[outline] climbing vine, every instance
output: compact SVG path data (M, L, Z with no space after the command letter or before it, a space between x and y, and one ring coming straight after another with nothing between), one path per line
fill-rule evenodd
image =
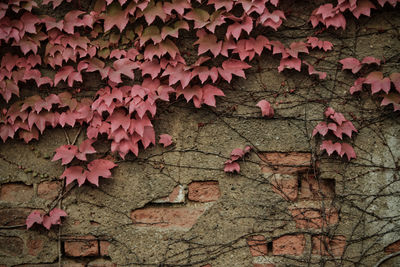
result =
M40 3L35 1L15 0L0 4L0 37L2 49L0 71L0 93L5 103L0 116L0 136L4 142L17 137L28 143L39 138L47 128L81 127L87 138L77 146L74 142L58 147L52 161L60 160L65 169L60 177L68 185L76 181L80 187L87 181L98 186L100 177L110 178L117 153L123 160L129 152L137 156L140 150L156 144L156 134L153 124L160 103L183 96L187 102L192 101L197 109L204 105L215 107L217 99L224 96L223 85L231 83L234 77L246 78L245 70L251 68L250 61L265 52L280 58L280 64L276 67L279 72L292 69L300 72L304 70L317 79L326 79L327 73L318 70L317 62L309 63L304 56L318 50L328 53L334 49L333 44L317 36L328 28L346 30L346 20L371 15L371 10L387 5L396 6L397 0L379 0L375 2L367 0L338 0L336 4L328 3L317 7L310 15L310 22L316 30L314 36L308 36L302 41L286 43L269 38L269 32L278 31L289 12L280 9L278 0L213 0L203 1L177 0L165 1L141 0L125 1L99 0L87 2L71 0L45 0ZM327 120L316 125L313 135L318 134L328 138L322 141L321 148L331 155L335 150L342 158L345 154L349 161L357 155L349 142L332 142L333 138L343 139L343 133L350 140L357 131L353 124L340 113L328 107L324 114ZM383 106L392 104L395 112L400 109L400 73L392 73L386 78L382 72L374 71L357 78L350 90L351 95L370 85L372 94L380 94ZM49 228L68 214L54 207L45 214L35 211L30 214L27 220L27 228L36 223ZM345 58L339 61L344 71L350 70L355 76L366 65L373 64L379 67L381 60L366 56L362 61L354 58ZM233 150L230 159L225 164L225 172L240 172L240 167L237 161L250 151L250 147ZM110 141L111 155L99 155L92 145L101 135ZM257 103L263 117L270 118L274 116L274 111L267 99ZM90 72L103 81L101 88L96 88L94 94L89 91L87 78ZM158 142L166 147L172 144L172 137L162 133ZM58 12L50 17L52 9Z

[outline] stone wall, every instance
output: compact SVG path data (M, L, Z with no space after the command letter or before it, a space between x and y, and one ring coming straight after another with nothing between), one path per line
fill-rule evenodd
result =
M400 127L399 112L380 107L378 97L365 92L351 97L349 90L355 79L354 74L342 71L338 60L352 56L360 59L366 56L373 56L386 61L380 69L385 73L399 72L400 61L399 7L374 10L371 18L362 16L360 20L349 19L346 31L327 30L321 37L334 43L334 51L327 53L316 52L308 59L329 75L323 82L308 75L305 69L300 73L290 69L277 73L278 58L267 53L255 60L245 79L237 79L224 89L226 96L217 99L217 108L204 107L198 110L181 98L168 105L162 105L154 123L158 133L169 133L173 138L174 145L165 149L158 145L141 152L137 158L130 154L125 161L117 158L118 168L113 169L113 179L101 179L99 187L86 184L80 187L75 184L68 186L60 206L69 214L60 227L56 226L49 231L38 225L26 231L25 220L30 211L37 209L46 211L58 197L63 183L58 179L63 170L59 163L50 161L56 147L65 144L65 133L79 141L84 140L78 129L64 129L47 130L40 140L26 145L16 139L0 145L0 266L160 266L194 266L198 267L251 266L257 267L286 266L372 266L387 255L400 251L400 194L399 170L400 158ZM329 105L352 121L359 132L353 140L358 159L349 162L335 155L331 157L319 151L320 139L311 137L312 130L323 117L324 110ZM303 40L314 31L307 22L307 17L300 8L289 15L283 31L269 36L290 41ZM240 162L240 174L226 174L222 167L234 148L242 148L246 145L253 147L249 155ZM262 98L274 103L275 115L272 119L263 118L255 105ZM100 140L94 146L103 154L109 153L108 140ZM393 257L380 266L394 266L400 259Z

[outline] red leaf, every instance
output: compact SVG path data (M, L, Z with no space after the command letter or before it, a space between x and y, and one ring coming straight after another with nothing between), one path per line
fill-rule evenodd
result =
M43 218L43 226L49 230L53 224L54 225L61 224L61 217L66 217L67 215L67 214L64 210L57 208L55 208L50 211L49 216L45 215Z
M99 177L107 178L111 178L111 174L110 170L118 165L115 164L111 161L103 159L97 159L95 160L94 160L88 164L88 168L89 172L88 171L87 177L88 181L97 186L99 186L98 181Z
M235 161L229 160L224 163L225 167L224 165L224 172L229 172L233 173L234 172L239 173L240 171L240 167L239 163L238 163Z
M370 12L371 8L375 9L374 3L373 5L369 0L358 0L356 8L353 10L352 11L353 15L358 19L362 13L362 15L370 16Z
M379 67L380 63L380 60L371 56L367 56L369 57L365 57L361 62L361 64L377 64Z
M225 93L224 95L223 91L216 87L209 84L206 84L202 89L203 93L202 94L202 102L210 106L211 106L215 107L216 105L215 96L225 96Z
M172 143L172 137L170 135L166 134L162 134L158 137L160 137L159 143L163 145L165 147L167 147L171 145Z
M157 77L161 70L161 67L159 62L158 59L154 59L151 61L146 61L141 64L142 76L147 75L145 74L150 74L152 79L154 79Z
M194 27L195 29L204 27L207 24L210 17L209 13L206 11L202 9L198 8L194 8L183 17L187 19L188 20L194 20Z
M318 133L322 135L323 136L324 136L328 133L329 129L327 123L325 122L321 122L319 123L318 123L316 127L315 127L313 131L312 136L314 136ZM333 124L333 125L337 126L334 124Z
M96 151L93 147L92 144L97 140L91 139L85 139L79 146L79 153L77 153L76 157L81 160L83 161L87 161L86 154L91 154L96 153Z
M393 105L394 111L399 111L400 109L400 95L397 93L393 92L386 95L384 95L384 97L381 103L381 106L385 106L391 104Z
M355 152L353 148L350 144L346 143L342 143L341 146L341 150L339 154L342 158L346 153L346 155L349 161L353 158L356 158L356 156Z
M252 67L246 63L245 62L234 59L227 59L229 60L225 60L222 64L222 68L218 68L218 72L220 73L221 77L225 79L226 81L230 82L232 78L232 74L233 74L240 77L245 78L245 74L243 70L247 69Z
M265 100L262 100L257 103L258 108L259 107L260 107L262 114L262 116L266 116L268 118L272 118L274 115L274 111L269 102Z
M382 72L371 72L366 78L364 82L366 84L371 84L371 88L372 94L374 94L382 90L387 94L389 92L391 84L390 83L390 79L387 77L383 78L383 76Z
M199 45L198 50L198 55L200 55L210 50L214 56L215 58L220 53L222 46L222 41L217 42L217 37L213 34L207 34L204 29L199 29L196 34L199 39L194 43L194 45L198 44Z
M76 146L72 145L64 145L62 146L61 146L56 149L56 153L53 158L52 161L56 161L57 160L62 159L62 165L69 164L78 153L78 149Z
M88 172L84 170L81 166L73 166L68 168L67 168L60 177L61 178L66 178L66 185L68 185L74 181L75 180L77 180L79 186L80 186L84 183L86 179L88 174L87 175Z
M113 26L117 26L119 28L120 32L122 32L126 26L129 20L128 16L128 12L126 10L122 10L122 9L119 3L113 2L112 4L108 6L106 15L104 17L104 32L106 32L110 30Z
M129 129L130 125L130 116L126 114L127 113L123 110L115 110L111 116L106 120L110 122L111 122L111 133L115 131L120 127L121 127L126 131Z
M149 25L152 23L157 16L164 22L167 16L167 15L163 9L162 2L158 2L155 4L154 5L154 1L151 1L143 11L144 16L147 23Z
M32 211L28 216L26 220L27 229L31 228L32 227L34 223L41 224L42 224L43 220L43 215L39 212L41 211L36 210L34 211Z
M400 93L400 73L393 73L389 76L391 81L394 85L396 90Z
M282 58L280 62L280 66L278 67L278 71L281 72L286 68L291 69L296 69L297 71L301 71L301 65L302 61L298 58Z
M365 81L365 78L363 77L358 78L356 81L355 81L353 86L350 89L350 93L353 94L356 92L362 91L362 86Z
M339 143L332 143L332 141L330 140L324 140L321 145L320 148L321 151L326 150L326 151L330 156L335 150L339 155L341 152L341 144Z
M362 68L362 64L361 63L358 59L354 58L346 58L339 61L343 66L342 65L342 70L347 69L353 70L352 71L352 73L356 73Z
M251 17L249 16L244 16L244 18L241 18L241 23L236 22L233 24L228 26L226 34L226 38L229 39L231 35L237 40L238 40L242 31L246 31L249 35L253 28L253 21Z

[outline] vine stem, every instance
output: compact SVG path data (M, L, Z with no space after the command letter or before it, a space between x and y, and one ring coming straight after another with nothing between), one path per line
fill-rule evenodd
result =
M381 264L390 259L400 255L400 251L393 253L386 256L377 262L374 266L375 267L379 267Z

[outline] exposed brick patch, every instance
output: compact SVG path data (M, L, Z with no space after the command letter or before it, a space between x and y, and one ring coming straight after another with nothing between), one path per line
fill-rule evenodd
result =
M106 241L101 241L99 242L100 248L100 255L103 256L107 256L109 255L108 251L110 244L110 242Z
M50 182L52 181L47 181L40 183L38 186L38 191L37 193L39 198L50 200L53 200L57 198L60 190L61 188L61 183L56 181Z
M271 184L274 191L286 200L293 201L297 200L298 192L298 180L296 176L275 174L271 178Z
M306 171L310 168L311 164L310 165L311 159L311 153L296 152L282 153L276 152L278 153L263 153L259 154L262 161L261 164L261 168L264 173L271 173L290 174L298 172L302 172Z
M205 208L178 207L145 207L147 208L138 209L131 212L131 218L134 223L138 226L147 227L170 228L185 229L189 229L195 224L197 220L204 212Z
M169 196L158 199L153 201L155 203L184 203L185 201L185 191L183 186L181 185L177 185L173 190L169 195Z
M90 236L78 236L66 238L68 239L64 241L64 249L65 253L67 256L78 257L93 256L97 256L99 251L98 244L98 240L93 236L88 235Z
M20 183L9 183L7 184L2 184L0 190L0 200L10 202L26 202L31 200L34 194L32 185L30 186Z
M311 175L304 175L301 180L300 197L302 199L311 199L316 200L327 199L331 199L334 197L335 193L335 180L333 179L317 179L315 176Z
M400 251L400 240L398 240L394 242L384 248L384 252L388 254L392 254L392 253Z
M24 246L24 243L22 239L18 237L4 236L0 236L0 255L15 256L22 254Z
M297 209L292 209L291 212L293 217L296 222L296 228L307 229L313 228L316 229L326 227L326 226L336 224L338 221L338 211L334 208L327 208L323 213L321 209L301 208Z
M207 181L203 182L193 182L188 185L188 199L193 201L202 202L209 202L218 200L221 194L219 187L219 183L216 181Z
M26 245L28 249L28 254L34 256L36 256L42 251L43 247L43 240L39 238L35 238L37 239L28 239Z
M252 256L262 256L267 255L268 251L267 244L265 237L262 235L255 235L247 238L247 243L250 249L250 252Z
M339 235L335 236L332 238L330 238L326 236L319 235L317 236L313 236L312 239L312 254L325 255L332 255L337 257L342 256L346 245L346 237L344 236Z
M304 251L305 245L305 239L304 235L300 234L298 235L285 235L277 239L273 240L273 254L276 255L302 255Z
M30 214L31 210L30 209L22 208L16 208L12 209L4 209L0 210L0 225L3 226L10 226L25 225L26 217Z

